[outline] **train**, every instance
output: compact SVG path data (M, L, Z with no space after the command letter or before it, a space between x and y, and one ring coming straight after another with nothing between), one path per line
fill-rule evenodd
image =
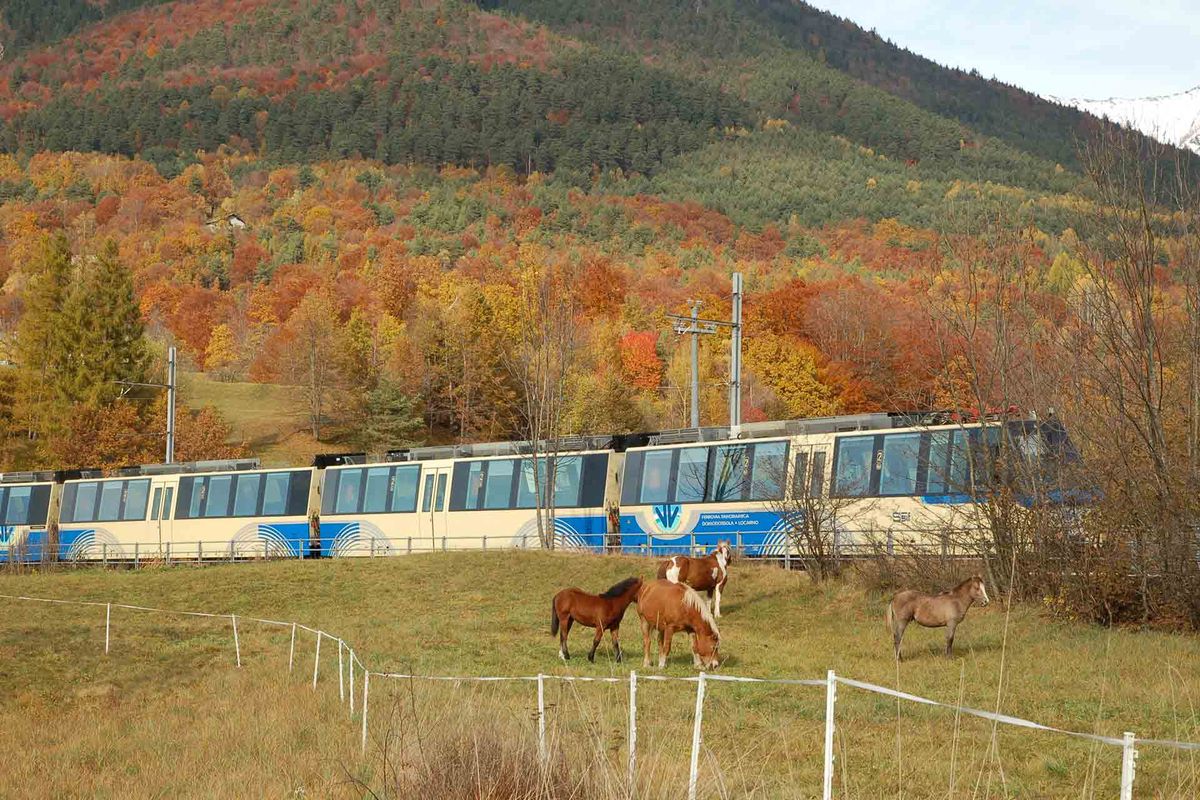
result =
M94 470L0 474L0 562L104 562L384 556L435 550L539 547L551 539L555 547L610 552L669 554L708 550L724 539L749 556L783 556L796 551L794 529L804 514L827 514L840 550L848 553L886 540L888 547L945 545L945 530L976 521L980 486L1015 485L1013 470L1036 476L1036 491L1026 479L1015 494L1021 503L1077 504L1062 476L1080 457L1058 419L1006 413L969 419L945 412L881 412L816 418L607 436L575 436L538 444L507 442L399 449L373 459L361 453L319 455L305 468L262 468L256 458L129 467L107 474ZM553 510L538 514L538 500L553 477Z

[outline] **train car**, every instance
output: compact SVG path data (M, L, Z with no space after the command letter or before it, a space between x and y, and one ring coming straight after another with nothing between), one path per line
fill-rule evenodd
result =
M58 518L58 508L61 498L63 473L45 472L0 474L0 562L39 562L52 556L55 524Z
M390 453L388 462L331 466L324 469L320 530L323 556L379 555L436 550L540 546L536 515L536 486L544 486L549 461L543 456L537 459L538 476L527 442L500 443L420 448ZM601 550L617 543L608 539L617 506L623 439L574 437L559 441L555 448L555 511L553 524L556 546Z
M261 470L256 459L146 466L121 470L116 477L68 480L63 487L57 553L58 559L70 561L176 558L301 557L308 554L310 542L310 512L317 507L318 476L312 468Z
M1015 488L1019 502L1067 502L1061 466L1078 458L1063 427L1055 421L999 418L974 422L951 421L947 415L882 413L743 425L735 439L727 428L692 429L655 434L647 447L631 449L626 455L621 498L621 539L625 551L665 554L711 549L721 540L733 541L746 555L778 555L794 550L787 520L804 513L830 515L837 549L848 554L876 547L944 547L945 532L982 524L976 497L1001 482Z

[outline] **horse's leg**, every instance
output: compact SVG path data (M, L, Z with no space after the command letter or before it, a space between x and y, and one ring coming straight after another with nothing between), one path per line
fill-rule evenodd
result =
M604 632L603 624L601 623L596 626L593 644L588 656L589 662L594 662L595 653L602 640Z
M908 621L898 617L893 620L893 629L894 647L897 660L902 661L902 639L906 629Z
M618 625L610 629L610 633L612 640L615 653L615 659L619 664L623 659L619 639L619 622Z
M947 623L946 628L946 647L945 654L947 657L951 657L955 630L959 620L952 617Z
M574 621L573 617L568 613L565 617L560 619L560 635L561 639L560 654L561 659L565 661L570 659L568 644L568 639L570 631Z
M659 668L665 668L670 652L672 639L676 629L668 627L664 630L660 631L660 641Z
M713 609L714 616L719 618L721 615L720 609L722 592L722 584L718 583L715 588L714 603L714 611Z
M650 656L651 641L650 636L650 622L642 617L641 622L643 637L643 650L644 654L643 663L643 668L647 668L651 667Z

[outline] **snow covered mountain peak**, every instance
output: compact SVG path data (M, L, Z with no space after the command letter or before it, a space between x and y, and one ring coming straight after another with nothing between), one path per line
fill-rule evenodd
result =
M1097 116L1128 125L1161 141L1200 153L1200 85L1175 94L1136 98L1083 99L1050 97L1054 101L1075 107Z

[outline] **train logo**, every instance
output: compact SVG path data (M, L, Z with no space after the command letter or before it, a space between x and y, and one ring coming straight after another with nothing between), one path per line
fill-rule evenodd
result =
M0 547L9 547L13 542L17 527L8 525L0 525Z
M660 533L666 534L675 532L679 527L682 519L682 510L680 505L676 504L662 504L653 506L654 519L659 529Z

